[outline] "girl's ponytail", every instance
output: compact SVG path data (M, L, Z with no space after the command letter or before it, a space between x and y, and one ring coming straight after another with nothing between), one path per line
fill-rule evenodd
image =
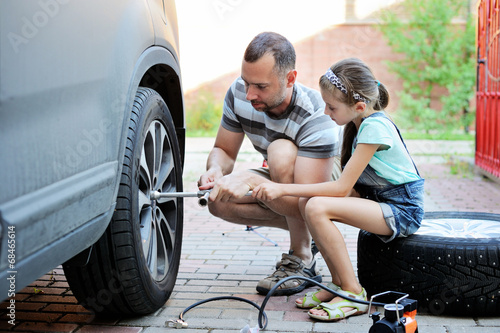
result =
M388 106L390 98L389 97L389 93L385 86L380 82L376 81L378 86L378 90L379 94L378 99L374 106L374 110L383 110Z

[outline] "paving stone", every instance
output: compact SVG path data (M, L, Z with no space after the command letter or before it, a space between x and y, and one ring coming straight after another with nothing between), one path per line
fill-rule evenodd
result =
M96 332L103 333L138 333L142 331L144 329L141 327L124 327L108 326L104 326L88 325L78 330L78 333L92 333Z
M359 325L361 324L355 324L347 323L344 321L340 321L338 322L316 322L314 325L314 332L334 332L357 333L367 333L371 326L371 322L365 324Z
M39 332L74 332L78 327L78 325L74 324L55 323L37 322L25 322L16 327L15 331Z
M453 326L455 327L451 327L445 332L450 333L498 333L499 331L498 325L497 327L482 327L478 326L474 327L459 327Z
M162 327L150 327L146 328L143 332L140 333L172 333L172 328ZM182 329L182 333L214 333L217 331L205 329L195 329L185 328L187 329ZM223 332L229 333L229 331L225 331ZM236 332L239 333L239 331Z
M141 317L137 317L119 320L117 324L117 325L122 326L136 326L140 327L159 326L163 326L165 322L165 319L159 316L143 316Z

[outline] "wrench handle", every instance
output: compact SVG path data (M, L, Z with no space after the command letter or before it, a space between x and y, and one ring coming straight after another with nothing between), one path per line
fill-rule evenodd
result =
M206 207L208 204L208 199L211 190L206 190L206 192L202 195L200 196L198 200L198 204L202 207ZM252 191L250 191L246 193L245 196L250 196L252 195ZM201 191L198 193L202 192L204 191Z

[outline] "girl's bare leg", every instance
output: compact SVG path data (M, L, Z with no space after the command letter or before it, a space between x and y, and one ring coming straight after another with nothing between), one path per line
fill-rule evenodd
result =
M361 293L362 288L356 278L343 236L332 220L347 224L370 232L382 235L390 235L392 232L387 225L385 221L379 204L373 201L365 199L348 197L343 198L325 197L315 197L308 200L305 209L305 218L309 229L331 273L338 279L337 283L344 290L357 294ZM328 301L335 303L342 300L339 296L332 299L332 295L323 290L315 296L321 300ZM317 315L328 315L324 310L311 310L310 312Z

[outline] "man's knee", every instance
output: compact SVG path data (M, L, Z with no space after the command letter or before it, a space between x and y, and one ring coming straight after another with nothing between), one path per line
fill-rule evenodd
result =
M224 208L225 204L219 201L215 201L208 204L208 209L210 213L214 216L224 219L226 217L224 216L223 215L225 210Z
M271 174L271 178L276 181L284 182L288 182L293 181L294 166L297 156L298 148L292 141L285 139L279 139L272 142L269 146L267 150L268 159L267 160L268 164Z

